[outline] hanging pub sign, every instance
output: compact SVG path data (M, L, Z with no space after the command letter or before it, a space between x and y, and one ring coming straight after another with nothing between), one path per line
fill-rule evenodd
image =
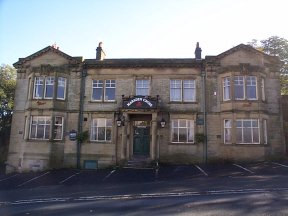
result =
M132 96L134 97L124 98L123 96L123 108L126 109L156 109L157 107L157 98L154 98L142 96Z

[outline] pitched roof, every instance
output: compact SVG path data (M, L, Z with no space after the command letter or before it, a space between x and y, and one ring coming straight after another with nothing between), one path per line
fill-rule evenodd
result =
M15 63L12 65L16 68L20 66L26 62L45 54L45 53L52 52L56 53L61 56L73 62L74 63L80 63L82 61L82 57L73 57L63 52L58 49L57 49L52 46L48 46L43 49L35 53L24 58L19 58L19 60Z
M264 56L265 57L266 57L274 61L278 61L279 63L279 58L276 56L272 56L265 53L256 49L249 45L241 44L238 45L216 56L214 56L218 59L220 59L224 57L240 50L244 50L255 53L255 54L259 55L259 54Z

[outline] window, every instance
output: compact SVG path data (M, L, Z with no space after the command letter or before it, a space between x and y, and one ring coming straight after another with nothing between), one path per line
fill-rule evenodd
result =
M181 80L170 80L170 101L181 101L182 99L182 94L181 87L182 85Z
M259 126L258 119L240 119L236 120L236 137L237 143L244 144L259 144Z
M232 143L232 136L231 132L232 128L232 121L228 119L227 119L225 120L224 121L224 142L225 144L230 143Z
M34 87L33 96L34 99L53 99L54 97L54 93L55 83L57 82L57 93L56 98L62 100L66 99L65 98L66 90L66 78L60 77L59 77L57 81L55 77L45 77L47 78L41 77L35 77Z
M51 121L51 117L47 116L32 116L31 119L30 130L30 134L29 138L32 139L37 139L48 140L50 135L50 129Z
M235 77L234 78L234 89L235 95L234 95L236 100L244 100L244 77L242 76L237 76Z
M63 117L56 116L54 120L54 140L62 140L63 134Z
M231 99L230 90L231 92L230 87L230 77L225 77L223 80L223 100L226 101Z
M112 122L112 120L111 119L99 118L97 119L93 119L91 129L91 140L94 141L105 141L103 142L111 141Z
M115 101L115 92L116 84L115 80L104 80L106 81L100 80L93 80L92 83L92 100L97 101L102 101L104 97L104 101ZM105 91L104 88L104 82L105 84Z
M248 100L256 100L257 98L257 84L256 77L254 76L248 76L246 79L246 84L247 94L246 96Z
M267 144L268 143L267 130L267 121L265 118L263 121L263 132L264 144Z
M171 128L172 142L175 143L194 143L194 122L193 120L177 119L176 120L172 120Z
M149 92L150 80L144 79L146 80L136 80L136 95L139 96L145 96L149 95Z
M248 77L240 76L235 76L234 79L234 94L235 100L245 100L243 99L252 100L256 100L257 98L257 80L256 76L246 76Z
M34 90L33 98L38 99L43 98L43 84L44 78L40 77L35 77Z
M65 99L66 89L66 78L60 77L58 78L57 93L57 99L61 99L63 100Z
M45 82L45 98L47 99L51 99L53 98L54 82L54 77L46 77Z
M196 89L195 80L170 80L170 101L177 101L182 102L180 101L189 102L195 102L196 100Z
M106 80L105 83L105 101L114 101L115 99L115 89L116 85L115 80Z
M261 89L262 101L265 101L266 100L265 89L265 81L263 77L261 80Z

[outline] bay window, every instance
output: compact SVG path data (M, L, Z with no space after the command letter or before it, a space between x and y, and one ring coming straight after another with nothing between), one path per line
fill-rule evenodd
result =
M56 99L64 100L65 99L66 89L66 78L60 77L54 77L48 76L50 77L35 77L34 84L33 99L53 99L54 97L54 89L56 89L56 94L57 92ZM57 90L56 87L56 82L57 84Z
M259 123L258 119L237 119L236 122L236 139L237 143L242 144L260 144Z

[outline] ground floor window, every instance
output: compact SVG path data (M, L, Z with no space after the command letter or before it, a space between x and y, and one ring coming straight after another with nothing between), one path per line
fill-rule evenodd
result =
M244 144L259 144L260 142L259 123L258 119L239 119L237 120L236 121L236 139L237 143Z
M30 131L29 138L32 139L37 139L48 140L49 138L51 126L51 117L49 116L32 116L31 118L30 127Z
M97 118L92 120L91 131L91 141L102 141L106 142L111 141L112 127L112 121L111 119L101 118Z
M58 140L62 140L63 138L63 126L64 118L60 116L58 116L54 117L54 119L50 116L31 116L30 126L29 135L29 139L47 140L51 139ZM49 137L52 135L51 130L53 130L53 138ZM52 119L54 120L52 123Z
M194 143L194 122L193 120L181 119L173 119L171 123L171 141L174 143Z
M232 120L229 119L225 119L224 122L224 143L227 144L232 143Z

